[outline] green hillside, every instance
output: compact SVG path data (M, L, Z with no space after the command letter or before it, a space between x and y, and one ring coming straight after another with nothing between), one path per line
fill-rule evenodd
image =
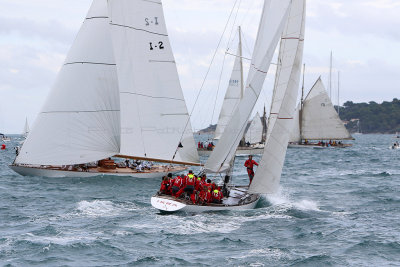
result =
M372 101L368 103L354 103L348 100L340 110L340 118L346 123L346 127L352 132L358 132L358 124L361 133L391 133L400 132L400 100L394 98L392 102L385 101L380 104Z

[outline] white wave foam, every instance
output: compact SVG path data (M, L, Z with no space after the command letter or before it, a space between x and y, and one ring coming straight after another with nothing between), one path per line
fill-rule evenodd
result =
M266 196L268 200L273 206L276 210L276 208L286 210L293 208L304 211L321 211L318 207L317 203L311 200L301 200L297 202L291 200L289 193L284 191L281 187L278 192L275 194L271 194Z
M92 201L80 201L77 206L77 210L82 214L86 216L93 217L112 217L118 215L120 211L120 209L115 206L111 201L107 201L96 200Z

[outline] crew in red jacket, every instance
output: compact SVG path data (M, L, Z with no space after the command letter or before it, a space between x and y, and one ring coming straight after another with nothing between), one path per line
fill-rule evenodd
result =
M211 202L211 197L212 199L211 192L207 186L203 186L202 190L199 195L198 202L198 204L202 205L206 205Z
M172 195L176 197L178 197L178 192L183 188L184 184L184 180L181 176L177 176L174 180L173 178L172 191Z
M222 203L222 200L223 196L220 190L216 189L212 192L212 203L218 204Z
M258 163L253 160L251 155L249 155L248 161L247 159L244 165L246 168L247 166L247 170L250 182L249 185L250 185L252 181L254 176L254 172L253 167L254 165L258 166Z
M189 172L187 176L185 177L184 184L176 195L176 197L180 197L180 195L184 192L185 192L190 195L192 195L194 192L196 181L196 180L195 176L191 170L189 170Z
M169 180L167 176L164 176L161 185L159 192L162 194L168 194L168 188L170 187Z

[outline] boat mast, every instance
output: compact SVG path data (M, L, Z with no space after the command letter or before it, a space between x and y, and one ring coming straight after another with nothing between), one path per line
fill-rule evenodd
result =
M244 91L243 74L243 65L242 48L242 43L241 30L241 26L238 27L239 41L239 50L240 64L241 82L240 87L241 85L241 94L240 99L243 99ZM245 139L245 134L244 134L241 141L242 145L244 146L246 142Z
M264 104L263 118L262 116L263 123L262 121L263 128L262 137L262 143L264 143L265 145L267 133L267 128L266 113L266 108Z
M330 70L329 87L330 95L330 99L332 99L332 65L333 63L332 64L333 59L332 61L333 54L331 50L330 61Z
M241 81L241 99L243 98L244 92L243 74L243 65L242 48L242 43L241 30L241 26L238 27L239 37L239 51L240 63Z
M340 114L340 71L338 71L338 112L337 110L339 116Z
M303 64L303 76L302 87L301 98L299 114L299 119L300 137L300 142L301 142L303 138L302 137L302 118L304 103L304 91L305 73L305 64Z

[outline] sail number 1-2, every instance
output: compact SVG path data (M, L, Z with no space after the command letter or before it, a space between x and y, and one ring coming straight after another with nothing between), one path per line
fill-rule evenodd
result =
M164 45L163 42L159 41L161 42L159 42L155 44L154 45L151 41L149 44L150 46L150 50L154 50L156 48L160 49L164 49Z

